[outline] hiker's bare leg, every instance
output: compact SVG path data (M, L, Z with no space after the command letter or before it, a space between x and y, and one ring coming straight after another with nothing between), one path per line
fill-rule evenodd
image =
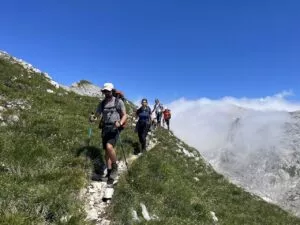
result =
M107 152L107 150L105 150L105 157L107 168L109 169L113 168L111 166L111 161Z
M111 169L111 164L114 163L116 163L117 160L115 151L113 147L114 146L109 143L107 143L106 146L106 153L108 157L108 164L109 162L108 166L109 164Z

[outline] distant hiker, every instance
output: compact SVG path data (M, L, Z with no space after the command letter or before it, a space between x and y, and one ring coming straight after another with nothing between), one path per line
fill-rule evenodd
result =
M155 116L151 113L151 129L149 130L155 130L157 126L157 121Z
M161 125L162 114L163 108L162 104L160 103L158 99L155 99L155 103L152 113L155 111L157 123L157 126L160 127Z
M170 125L171 113L170 109L166 108L165 109L163 112L163 116L164 116L163 120L163 124L165 124L166 123L169 131Z
M114 179L116 179L118 170L118 166L116 162L117 160L116 153L114 148L116 144L119 137L121 131L125 123L127 118L126 109L124 103L121 99L114 97L112 92L114 88L113 83L105 83L103 88L101 90L105 97L103 101L99 103L96 112L96 117L102 116L101 122L100 122L99 126L102 130L102 139L103 149L105 149L105 155L107 170L108 183L113 183Z
M141 102L142 106L138 109L136 113L136 117L138 118L138 121L136 126L139 138L139 141L141 145L141 151L144 152L146 151L146 140L147 134L151 125L151 109L148 105L148 103L147 99L143 99Z

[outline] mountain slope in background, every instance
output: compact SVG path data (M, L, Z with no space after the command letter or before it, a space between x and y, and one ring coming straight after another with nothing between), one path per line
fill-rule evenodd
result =
M49 75L49 74L45 73L34 67L30 64L23 60L9 55L8 53L4 51L0 51L0 58L4 60L9 61L10 63L22 66L24 70L32 74L34 73L43 75L48 81L51 84L56 88L60 87L66 90L67 91L71 91L76 93L80 95L95 97L103 97L101 92L101 88L89 82L90 81L83 80L73 83L70 87L63 85L61 85L54 81ZM11 79L13 81L17 78L15 77ZM31 78L29 75L29 79Z
M258 101L241 99L229 100L231 99L211 100L207 99L191 102L172 105L174 117L172 126L176 135L195 147L203 156L218 172L224 175L233 182L273 203L277 204L299 216L300 214L300 206L299 202L300 198L299 188L300 176L300 144L299 140L300 134L300 128L299 111L289 112L283 108L297 108L297 104L294 105L288 104L282 98L274 96L274 98L270 97L264 101L258 99ZM188 116L191 112L195 113L193 117Z
M92 223L86 220L86 214L82 198L80 194L81 190L89 184L90 174L93 167L93 160L86 160L85 156L77 153L86 147L85 143L90 125L87 120L89 113L94 110L100 98L81 95L67 90L55 82L45 73L40 72L29 64L1 52L0 59L0 133L0 224L74 224L83 225ZM300 224L300 220L274 205L267 203L261 199L231 184L223 176L218 174L204 161L196 150L191 148L175 137L172 133L162 129L157 131L155 135L159 138L160 143L151 151L141 157L132 164L129 173L122 176L110 209L111 220L118 224L135 224L133 215L135 210L141 224L149 223L154 224L213 224L218 220L220 224ZM126 155L130 155L138 142L137 136L131 128L129 122L129 126L122 134L123 145ZM100 142L97 128L95 125L90 148L102 159L103 151L100 147ZM126 107L129 113L133 113L135 106L126 100ZM148 209L151 215L147 217L144 205ZM145 213L147 219L151 219L150 223L140 215ZM79 85L91 85L82 80Z
M213 153L206 155L208 159L216 169L219 172L225 175L238 184L272 202L277 204L299 216L300 214L300 152L300 112L291 113L283 112L255 112L249 113L246 112L238 117L231 125L226 142L223 147L216 151L212 151ZM259 126L253 126L254 119L261 122Z
M83 156L78 154L82 148L86 146L89 125L88 120L89 112L94 111L100 98L79 95L74 92L64 89L46 74L41 72L22 60L14 58L3 52L0 57L0 166L0 224L91 224L85 220L86 215L83 202L80 197L81 190L87 186L95 157L88 161ZM93 150L93 154L99 157L104 153L99 147L100 143L97 127L95 125L91 142L96 146L90 146ZM125 150L131 148L131 144L137 141L133 131L129 129L123 133L130 144L124 143ZM127 111L133 111L132 104L126 103Z

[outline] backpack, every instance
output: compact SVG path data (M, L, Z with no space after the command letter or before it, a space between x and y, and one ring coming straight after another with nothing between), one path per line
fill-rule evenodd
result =
M117 109L117 106L119 103L119 99L121 98L115 97L115 103L113 108L116 108L116 109L120 115L121 118L121 111L120 113ZM103 118L102 116L101 119L99 123L99 129L102 129L104 127L104 123ZM121 130L125 128L127 123L127 118L124 123L119 129L121 129ZM104 99L101 103L101 110L103 113L104 107Z
M125 97L123 92L119 90L115 89L114 90L113 88L112 93L115 98L122 99L122 101L126 102L125 101Z
M138 116L139 116L139 120L143 121L147 121L147 122L151 120L151 109L148 105L145 110L144 108L143 110L142 106L140 109L137 110L141 110L141 111Z
M164 119L167 120L171 118L171 113L169 109L168 109L164 111Z

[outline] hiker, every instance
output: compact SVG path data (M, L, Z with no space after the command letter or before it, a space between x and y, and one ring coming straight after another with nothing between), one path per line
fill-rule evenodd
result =
M151 130L155 131L153 130L155 130L157 126L157 122L156 118L153 114L152 112L151 117Z
M115 146L119 137L121 131L126 121L127 117L125 105L122 99L117 98L113 96L113 91L114 87L112 83L105 83L103 88L101 90L105 97L103 101L99 103L96 112L95 116L98 117L102 114L102 118L99 126L102 130L102 141L103 149L105 149L105 160L106 160L108 183L111 185L116 178L118 173L117 156L116 158Z
M139 139L139 141L141 145L141 152L145 152L146 150L146 137L148 132L151 125L151 109L148 105L148 103L147 99L142 99L141 104L143 105L137 110L136 115L137 119L138 117L138 123L137 121L136 129L138 133Z
M164 126L166 122L167 126L167 127L169 131L170 125L171 113L170 109L166 108L165 108L163 112L163 116L164 116L163 120L163 124Z
M155 103L152 113L155 111L157 123L157 127L161 127L161 123L162 115L163 107L161 103L160 103L158 99L155 99Z

